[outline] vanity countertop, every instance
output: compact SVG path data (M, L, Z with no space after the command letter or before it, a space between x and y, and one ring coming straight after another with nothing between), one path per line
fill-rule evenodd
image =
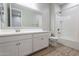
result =
M0 37L5 36L16 35L28 34L40 33L48 33L46 32L50 33L47 31L23 31L25 32L21 31L23 32L0 32Z

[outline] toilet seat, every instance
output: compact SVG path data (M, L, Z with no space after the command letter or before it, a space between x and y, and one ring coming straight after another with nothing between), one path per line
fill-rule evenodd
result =
M50 37L50 39L58 39L58 37Z

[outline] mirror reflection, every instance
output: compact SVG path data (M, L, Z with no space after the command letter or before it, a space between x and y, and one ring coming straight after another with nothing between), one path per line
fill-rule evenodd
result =
M20 28L25 27L40 27L41 24L40 23L42 20L42 13L38 11L28 7L26 7L22 5L14 3L0 3L0 28L7 28L12 27L10 28L18 27L22 27Z
M0 28L4 27L4 7L2 3L0 3Z

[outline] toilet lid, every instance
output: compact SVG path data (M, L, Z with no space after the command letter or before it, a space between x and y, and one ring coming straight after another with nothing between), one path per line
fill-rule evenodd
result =
M50 39L58 39L58 37L50 37Z

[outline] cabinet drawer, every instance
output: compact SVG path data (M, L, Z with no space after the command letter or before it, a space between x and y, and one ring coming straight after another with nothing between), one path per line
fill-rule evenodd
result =
M33 34L33 37L41 37L46 36L50 36L50 34L48 33L40 33L36 34Z
M15 36L10 36L0 37L0 43L3 42L11 41L24 39L31 38L32 38L32 35L19 35Z

